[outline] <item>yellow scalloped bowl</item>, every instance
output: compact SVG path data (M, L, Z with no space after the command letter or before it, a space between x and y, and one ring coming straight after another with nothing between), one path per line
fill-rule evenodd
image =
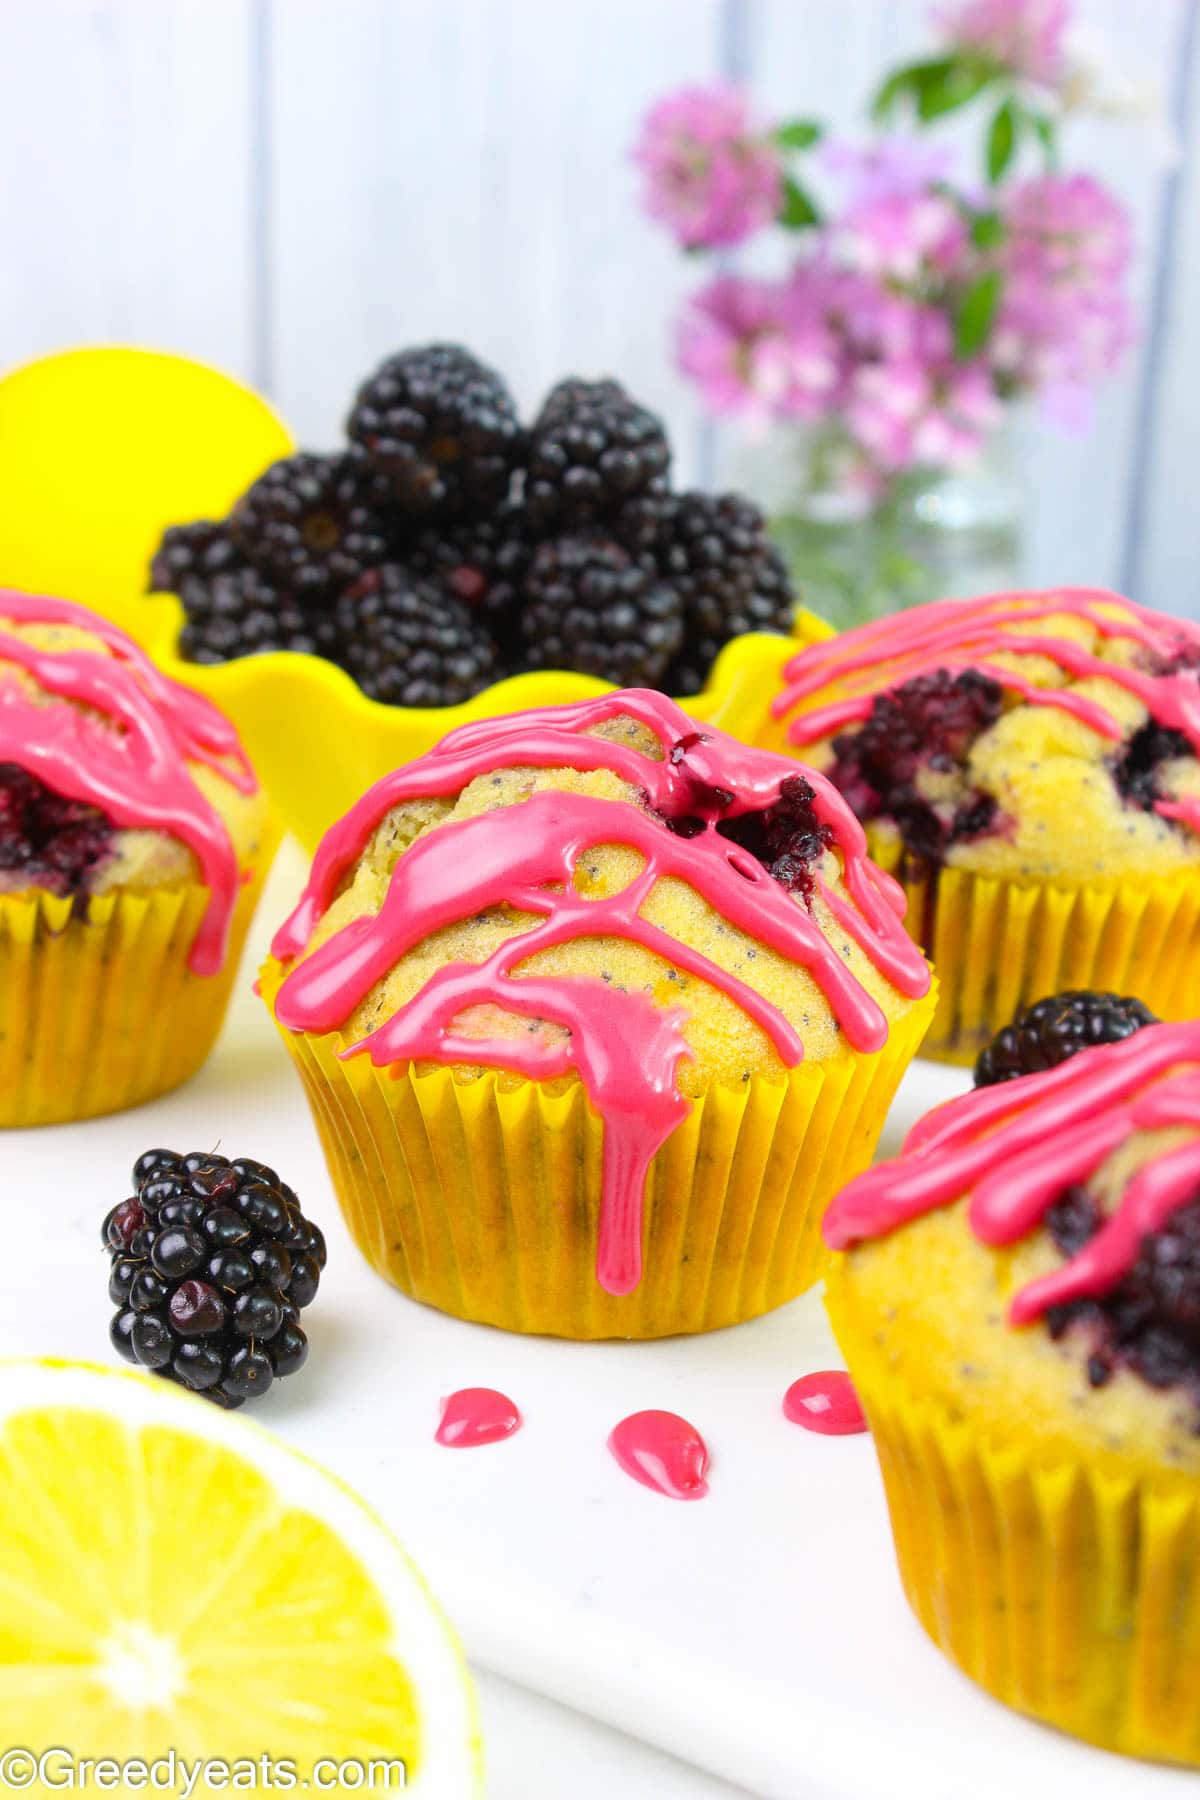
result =
M277 811L307 848L380 776L424 753L459 724L538 706L566 703L607 692L611 684L570 672L545 671L508 677L456 708L393 708L367 698L345 672L317 657L281 651L212 667L183 662L175 652L183 611L174 596L142 593L150 556L167 524L223 514L266 464L293 448L285 428L258 395L205 366L150 351L76 350L26 366L0 382L0 490L6 497L0 532L0 584L57 593L89 603L140 641L169 675L205 693L235 721ZM702 694L682 702L690 716L740 736L752 737L796 643L832 634L826 622L802 610L793 639L750 633L725 647Z

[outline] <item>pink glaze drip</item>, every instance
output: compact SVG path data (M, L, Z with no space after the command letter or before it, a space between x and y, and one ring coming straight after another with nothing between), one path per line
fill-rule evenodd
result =
M49 650L0 629L0 762L14 762L66 798L98 807L118 828L159 830L183 841L195 854L211 897L190 952L189 965L197 975L213 975L222 967L240 879L236 855L226 827L187 769L188 761L210 767L240 793L255 793L256 781L232 724L202 696L162 675L132 640L108 622L70 602L3 589L0 593L0 620L73 626L104 642L111 655L89 649ZM58 706L33 699L4 669L3 664L21 667L45 694L74 704Z
M614 1427L608 1438L608 1448L621 1469L635 1480L658 1493L677 1500L696 1500L708 1494L709 1451L701 1435L687 1420L672 1412L653 1409L631 1414Z
M540 1080L577 1072L606 1127L596 1278L614 1295L631 1292L641 1279L642 1196L649 1163L691 1107L676 1085L679 1061L690 1053L681 1030L685 1015L591 977L547 977L519 973L536 953L583 937L617 937L637 943L727 994L763 1029L788 1067L800 1061L804 1047L788 1019L748 985L645 919L640 910L657 882L671 876L687 883L727 921L813 973L853 1047L874 1052L886 1041L886 1019L809 913L747 852L710 828L686 839L626 801L547 790L513 806L446 824L416 841L397 862L381 912L346 925L287 976L275 1000L279 1022L294 1030L336 1032L405 953L443 927L503 905L535 916L538 923L504 943L485 962L446 964L407 1004L341 1055L367 1054L381 1068L421 1059L498 1065ZM282 961L297 955L384 815L405 799L458 793L479 775L513 766L611 768L643 792L658 812L713 821L771 805L797 765L711 732L701 739L679 709L660 695L640 691L464 727L423 759L383 779L325 836L299 906L275 938L274 952ZM928 968L900 925L903 895L866 860L863 830L830 784L813 775L815 815L832 830L859 911L828 896L839 920L899 990L914 997L928 990ZM576 864L591 848L617 842L638 850L645 866L626 889L606 899L586 899L572 885ZM485 1040L455 1033L455 1020L481 1002L562 1028L557 1042L537 1033ZM663 761L582 732L622 713L652 728L664 750Z
M931 603L806 647L784 668L785 687L772 702L772 715L782 718L834 683L848 690L842 698L800 713L788 726L789 741L809 745L869 716L877 697L911 679L941 669L953 675L969 669L988 676L1030 704L1051 706L1071 715L1102 736L1118 742L1123 734L1121 724L1097 701L1068 689L1039 688L1021 675L987 660L999 653L1046 657L1074 680L1100 676L1136 696L1159 725L1180 731L1200 755L1200 684L1195 673L1160 675L1107 662L1078 644L1037 631L1037 620L1072 614L1089 622L1103 638L1133 641L1161 660L1200 645L1200 625L1154 612L1106 590L1066 589L1059 591L1010 593ZM1200 832L1200 799L1157 802L1155 811Z
M967 1094L935 1109L911 1131L898 1158L865 1171L845 1187L825 1216L824 1239L835 1251L881 1235L971 1192L968 1223L979 1240L999 1247L1017 1242L1035 1229L1067 1187L1087 1180L1132 1134L1182 1125L1200 1130L1200 1021L1149 1027L1118 1044L1087 1050L1055 1069ZM1067 1262L1017 1291L1009 1310L1013 1324L1028 1323L1050 1307L1103 1296L1133 1269L1144 1237L1161 1229L1172 1214L1194 1198L1200 1185L1199 1139L1159 1155L1133 1175L1118 1205L1092 1239Z
M435 1434L436 1441L445 1447L468 1448L494 1443L512 1435L523 1422L516 1404L504 1394L492 1388L477 1387L458 1390L443 1401L440 1421Z
M783 1401L783 1412L790 1421L815 1434L837 1436L864 1433L867 1426L857 1394L848 1375L844 1371L816 1371L800 1378L788 1388Z

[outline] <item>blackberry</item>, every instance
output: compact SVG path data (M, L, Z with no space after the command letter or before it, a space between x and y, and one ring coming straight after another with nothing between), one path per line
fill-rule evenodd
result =
M532 429L524 493L531 519L538 530L550 534L597 526L635 550L651 546L661 530L666 507L670 449L662 423L613 380L590 382L574 378L559 383L549 394Z
M762 811L749 812L717 823L716 831L750 852L776 881L811 905L814 888L813 867L833 841L832 829L817 820L814 810L815 792L805 776L797 775L784 778L777 801Z
M186 620L179 637L179 653L187 660L202 664L218 664L240 657L280 650L291 650L337 658L339 643L333 610L314 601L307 604L275 586L257 570L245 564L211 577L196 575L183 578L178 589Z
M300 600L317 599L335 594L386 558L389 546L384 521L363 495L358 469L350 457L301 453L275 462L248 490L231 513L230 533L247 561Z
M782 555L770 539L760 510L738 494L686 493L671 501L657 550L660 567L683 594L685 615L685 645L667 677L670 691L683 697L702 690L717 654L731 638L747 631L789 633L797 600Z
M923 862L940 863L951 844L990 831L996 822L995 800L977 790L964 790L957 800L933 804L920 793L916 780L923 767L941 775L964 772L969 751L976 738L1000 716L1002 695L999 683L970 669L957 675L941 669L909 681L875 698L870 715L860 726L833 739L835 761L829 775L860 820L883 816L896 821L906 850Z
M150 566L150 591L179 594L183 581L190 577L209 579L242 567L242 558L230 534L228 524L202 520L193 523L170 527L164 533Z
M316 1294L327 1255L321 1230L304 1217L295 1193L272 1170L252 1160L157 1149L141 1155L133 1170L134 1195L109 1211L102 1228L102 1240L110 1255L109 1297L117 1308L109 1336L120 1354L232 1409L266 1391L274 1381L298 1370L307 1358L307 1339L298 1317Z
M1124 1040L1142 1028L1160 1022L1139 999L1107 993L1069 991L1043 999L1019 1011L1012 1023L1002 1029L981 1053L975 1065L974 1086L985 1087L1031 1073L1053 1069L1083 1049Z
M407 515L439 515L489 512L506 498L513 472L523 458L526 440L512 399L500 377L459 346L437 344L403 352L386 361L359 391L345 428L380 491Z
M505 502L491 518L461 523L441 530L431 529L417 538L403 562L412 574L437 582L450 597L469 606L506 650L515 650L519 637L519 612L522 596L522 586L534 549L527 517L519 502Z
M368 696L394 706L435 707L460 704L487 686L500 673L494 641L465 601L454 598L438 582L414 575L400 565L384 565L366 575L339 600L337 613L345 666Z
M1152 1386L1163 1389L1182 1384L1190 1390L1193 1401L1200 1405L1200 1194L1170 1215L1160 1229L1143 1237L1135 1265L1115 1287L1097 1299L1074 1302L1048 1310L1047 1323L1056 1339L1078 1324L1089 1334L1088 1377L1091 1386L1105 1386L1119 1366L1126 1365ZM1104 1225L1104 1214L1084 1186L1068 1188L1047 1214L1047 1225L1057 1247L1066 1257L1076 1256Z
M683 640L683 601L677 589L663 580L651 558L632 554L614 541L596 535L563 536L542 544L535 552L525 584L525 605L520 622L529 667L573 670L603 678L621 686L658 686Z
M1158 776L1161 763L1177 757L1194 757L1195 753L1188 738L1181 732L1149 720L1133 736L1121 754L1109 763L1117 790L1125 802L1147 811L1152 810L1156 802L1165 797L1159 792Z
M298 606L286 612L280 594L258 571L243 564L213 576L193 575L183 577L177 590L184 609L185 621L179 640L180 653L186 660L210 664L282 648L289 621L301 617Z
M0 892L34 886L61 897L85 895L92 876L111 853L114 825L98 808L59 795L19 765L0 762Z

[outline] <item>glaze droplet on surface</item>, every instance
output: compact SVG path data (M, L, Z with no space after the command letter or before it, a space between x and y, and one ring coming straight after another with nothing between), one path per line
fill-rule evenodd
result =
M611 1431L607 1446L619 1466L636 1481L658 1493L677 1500L696 1500L708 1494L709 1452L702 1436L690 1422L675 1413L651 1408L626 1417Z
M844 1371L815 1371L798 1379L788 1388L783 1401L783 1411L788 1420L814 1433L833 1436L863 1433L868 1429L857 1394L849 1377Z
M500 1391L484 1387L459 1389L443 1401L440 1421L435 1434L436 1441L445 1447L464 1448L477 1447L503 1440L518 1430L522 1423L520 1411L512 1400Z

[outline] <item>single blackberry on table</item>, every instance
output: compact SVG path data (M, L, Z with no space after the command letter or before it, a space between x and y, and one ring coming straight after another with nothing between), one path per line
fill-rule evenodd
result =
M268 1167L249 1159L155 1149L142 1154L133 1168L134 1194L109 1212L102 1227L102 1240L110 1255L109 1295L117 1309L109 1337L121 1356L233 1409L266 1391L274 1381L297 1371L307 1359L307 1338L299 1322L300 1312L315 1298L327 1253L320 1229L304 1217L295 1193Z
M658 686L683 640L683 602L678 590L660 576L652 558L632 554L617 543L597 535L559 537L542 544L534 554L525 585L525 605L520 619L528 667L573 670L612 681L619 686Z
M1052 1069L1083 1049L1121 1041L1146 1026L1159 1022L1144 1004L1136 998L1080 990L1068 991L1043 999L1019 1011L1012 1023L1002 1029L981 1053L975 1065L974 1085L981 1088L1031 1073Z
M867 820L882 816L896 821L906 850L923 861L939 863L952 843L984 833L995 823L995 800L977 790L965 790L965 770L969 751L976 738L1000 716L1002 695L999 683L970 669L954 675L943 669L914 678L875 698L870 715L857 727L833 739L834 763L828 774L859 818ZM933 804L919 790L916 779L924 767L938 774L964 773L964 791L953 801Z
M683 697L701 692L717 654L732 637L750 631L789 633L797 600L783 557L768 535L762 513L748 500L737 494L710 495L693 491L671 500L656 550L662 572L682 591L685 614L685 645L668 676L669 691Z
M227 522L201 521L169 527L164 533L150 566L150 591L179 594L183 580L192 577L209 579L241 568L243 559L233 540Z
M466 604L485 624L503 648L514 651L518 640L522 585L535 547L526 512L518 501L505 502L491 517L430 529L418 537L402 560L412 574L438 583L452 599Z
M0 892L34 886L61 897L83 895L91 877L111 853L114 825L98 808L55 793L36 776L15 763L0 763Z
M340 598L337 611L344 664L367 696L388 704L421 707L451 706L465 701L491 683L500 672L495 642L466 602L452 597L439 582L412 574L402 566L389 564L370 572Z
M247 491L235 507L229 522L230 534L247 561L301 601L334 595L387 557L389 546L386 522L363 494L361 472L351 456L299 453L275 462Z
M486 513L506 499L513 472L523 460L526 441L512 398L500 377L459 345L437 344L403 352L387 360L360 389L345 428L377 490L406 515Z
M661 420L633 400L613 379L590 382L574 378L559 383L549 394L531 430L524 497L534 527L547 534L597 526L633 549L649 548L660 533L666 509L670 448Z

